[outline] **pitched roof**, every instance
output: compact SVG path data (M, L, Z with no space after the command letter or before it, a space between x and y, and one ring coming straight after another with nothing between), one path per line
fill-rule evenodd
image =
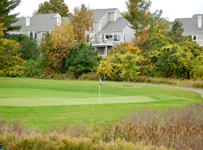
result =
M127 25L128 27L129 22L123 17L118 18L116 21L109 22L100 32L104 32L119 31L123 31L124 30Z
M55 16L59 14L57 13L52 13L50 14L37 14L33 15L30 19L30 26L26 26L26 19L25 17L21 18L19 18L19 20L15 23L11 25L22 25L21 31L22 30L27 30L44 31L50 31L54 29L54 25L55 25L57 21Z
M115 11L118 9L116 8L110 8L108 9L95 9L93 10L94 14L94 20L97 21L101 20L105 14L109 12L110 11Z
M174 20L180 20L178 21L182 22L183 26L182 27L184 28L184 32L203 32L203 26L200 28L198 28L198 16L201 15L202 17L202 22L203 20L203 14L196 14L191 18L177 18Z

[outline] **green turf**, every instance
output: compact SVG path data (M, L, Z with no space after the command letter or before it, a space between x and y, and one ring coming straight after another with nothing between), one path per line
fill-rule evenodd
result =
M110 82L103 82L101 89L101 103L99 104L98 92L99 86L99 82L91 81L77 81L55 80L45 80L21 78L4 78L0 77L0 114L9 120L13 120L19 115L23 116L23 121L30 126L37 127L41 129L46 129L53 125L57 125L61 123L74 123L79 122L88 124L88 125L96 123L99 121L103 121L109 123L115 123L119 118L124 116L139 108L156 109L165 110L171 107L181 107L188 103L201 101L201 97L200 94L194 92L168 88L139 85L133 85L130 88L126 87L126 83Z

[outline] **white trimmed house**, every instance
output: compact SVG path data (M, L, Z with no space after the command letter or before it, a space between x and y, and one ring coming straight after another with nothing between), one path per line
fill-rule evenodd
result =
M183 32L183 36L190 36L193 40L194 41L198 44L203 47L203 14L196 14L191 18L178 18L175 20L180 20L178 21L182 22L184 30Z

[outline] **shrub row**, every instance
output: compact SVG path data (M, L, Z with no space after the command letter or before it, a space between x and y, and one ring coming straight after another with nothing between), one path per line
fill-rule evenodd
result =
M46 134L40 134L42 133L32 135L32 134L29 135L25 134L21 135L13 133L13 134L0 135L0 143L2 143L4 148L7 150L21 150L21 149L25 150L30 149L37 150L41 149L46 150L111 150L109 149L118 150L124 150L122 149L131 150L135 149L138 150L148 149L155 150L167 150L166 148L162 147L157 147L145 144L144 142L140 143L136 143L136 144L119 139L106 143L101 140L101 135L98 133L93 133L91 137L89 138L82 137L78 138L74 138L67 136L55 133L52 133L48 135Z
M190 79L190 80L185 79L183 80L179 79L161 78L154 77L142 76L138 76L133 80L131 81L136 82L142 82L149 83L164 84L174 85L185 86L199 88L203 88L203 81L201 80L194 80Z

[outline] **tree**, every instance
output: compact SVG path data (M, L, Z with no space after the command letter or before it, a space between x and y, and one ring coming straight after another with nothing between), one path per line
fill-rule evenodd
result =
M49 0L49 2L45 1L45 2L40 4L38 10L34 12L37 14L53 13L58 13L63 17L67 17L69 15L69 11L68 7L65 3L64 0Z
M77 44L74 49L70 52L68 57L66 58L65 67L66 72L69 71L73 72L77 78L84 73L87 73L92 72L92 71L97 64L97 59L96 57L97 53L92 45L87 45L84 43L79 43L81 44Z
M149 12L149 8L151 5L151 1L149 0L130 0L126 1L127 8L127 12L124 14L122 15L130 22L132 30L133 29L135 29L136 33L135 34L137 38L139 36L141 31L143 28L148 26L150 21L149 18L150 20L151 13Z
M129 79L132 79L136 77L137 73L138 66L137 68L136 65L136 57L135 55L128 52L129 53L124 54L122 60L122 66L121 64L123 71L122 69L121 77L126 78L127 78L128 85L129 87Z
M174 39L174 42L180 42L184 40L186 38L182 36L182 34L184 30L182 27L183 24L181 24L183 23L178 20L176 20L172 23L171 34L171 38Z
M16 22L18 19L15 17L19 14L18 13L14 14L9 14L11 10L15 9L20 3L20 0L0 0L0 22L3 22L4 23L4 27L8 30L4 31L7 32L13 30L17 30L21 29L21 26L11 26L11 24Z
M59 26L55 25L55 28L50 35L48 32L47 34L43 40L41 41L40 48L41 52L45 55L46 59L46 63L45 63L48 73L52 72L55 73L60 73L62 68L62 65L69 53L70 53L71 49L73 49L75 45L74 40L75 40L75 36L73 31L73 27L68 23L62 22L61 26Z
M20 56L22 59L27 60L32 59L36 59L37 56L38 58L38 52L37 43L35 39L31 39L25 35L21 34L16 35L14 34L9 36L11 37L10 38L18 42L19 42L20 46L19 44L19 51L21 55Z
M16 41L12 40L4 39L0 39L0 70L2 70L10 68L23 63L23 59L20 58L17 50L18 43ZM0 38L3 34L3 30L6 30L3 27L3 23L0 23Z
M85 35L86 30L87 31L91 31L93 30L92 26L93 27L94 18L93 15L93 11L88 7L87 7L83 4L82 3L81 8L77 7L74 8L74 10L73 14L70 14L69 18L72 26L74 27L74 31L76 36L77 42L88 42L89 38L89 37Z

